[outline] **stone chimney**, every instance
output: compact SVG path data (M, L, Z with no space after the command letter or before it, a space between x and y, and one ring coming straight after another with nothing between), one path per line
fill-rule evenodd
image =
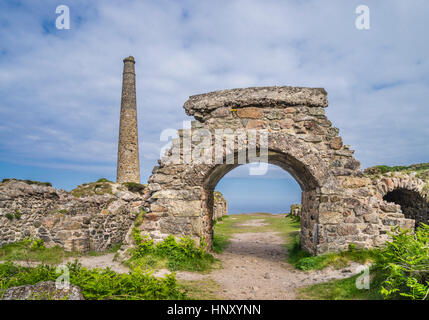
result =
M136 101L136 89L135 60L131 55L123 60L124 64L122 92L119 136L117 170L117 183L130 182L140 183L139 151L138 142L137 108Z

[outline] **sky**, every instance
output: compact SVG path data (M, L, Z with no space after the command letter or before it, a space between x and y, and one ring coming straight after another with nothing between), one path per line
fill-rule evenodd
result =
M429 8L425 0L404 1L396 0L340 1L293 0L141 1L132 0L104 1L64 0L26 1L1 0L0 5L0 178L14 178L50 181L56 187L69 190L80 184L104 177L115 181L123 58L133 54L136 60L139 137L142 183L147 180L166 142L160 140L160 133L167 128L180 129L184 121L190 121L182 106L190 95L222 89L241 87L283 85L326 88L328 96L327 116L340 131L344 143L350 145L363 168L377 164L398 165L429 162L429 43L427 39ZM217 188L224 193L234 211L279 211L300 199L300 189L291 176L273 165L265 177L249 176L247 168L243 166L232 171L222 179ZM355 26L356 6L366 4L370 10L370 30L358 30ZM70 30L58 30L55 24L59 4L70 7Z

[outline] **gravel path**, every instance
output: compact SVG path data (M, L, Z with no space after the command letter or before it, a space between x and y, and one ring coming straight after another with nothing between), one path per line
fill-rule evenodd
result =
M286 262L286 250L284 246L284 241L276 232L259 232L255 233L241 233L235 234L225 252L216 256L222 261L223 269L214 270L210 274L204 275L186 272L177 273L178 279L193 280L198 280L208 277L219 283L223 290L220 294L226 299L240 299L287 300L296 298L296 289L300 287L336 279L346 278L358 273L356 269L358 265L354 263L344 269L337 270L330 268L318 271L303 271L297 270Z

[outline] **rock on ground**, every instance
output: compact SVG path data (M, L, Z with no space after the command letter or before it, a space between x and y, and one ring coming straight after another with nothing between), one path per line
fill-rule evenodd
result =
M69 286L69 289L56 289L56 283L52 281L48 281L46 282L41 282L37 284L33 285L26 285L15 287L10 288L5 291L2 298L0 293L1 300L85 300L83 296L79 287L72 285Z

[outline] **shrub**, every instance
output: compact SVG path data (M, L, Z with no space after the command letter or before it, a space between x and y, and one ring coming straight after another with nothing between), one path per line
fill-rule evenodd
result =
M8 213L5 215L7 219L12 220L14 219L14 214L10 213Z
M99 183L106 182L111 183L113 182L105 178L101 178L99 179L95 182Z
M179 270L202 271L209 269L210 267L215 261L214 257L210 254L206 252L206 244L202 240L200 246L196 246L195 241L189 237L184 237L177 241L175 237L170 235L162 241L155 244L151 238L147 236L142 236L138 228L133 228L132 235L135 243L135 247L131 252L131 257L128 261L129 266L147 265L152 265L156 264L156 260L166 260L166 267L171 270Z
M43 249L41 250L45 249L44 243L43 239L37 239L35 240L31 243L30 249L31 248L33 250L38 250Z
M381 293L386 299L401 298L408 298L414 300L422 300L429 299L429 225L421 224L414 234L407 230L403 230L399 227L395 228L392 234L392 241L387 242L385 248L381 251L375 266L385 274L385 279L382 284Z
M15 209L15 211L14 215L17 220L21 220L20 219L22 215L22 213L17 209Z
M144 272L138 268L127 274L119 274L109 269L87 269L82 267L76 260L74 263L68 263L67 266L70 273L70 283L80 287L83 295L85 299L94 300L108 299L115 300L148 300L171 299L187 299L186 293L180 290L174 274L167 275L163 278L158 279L152 276L150 272ZM35 284L42 281L55 281L58 277L55 266L45 265L40 265L34 268L28 268L15 265L11 263L0 264L0 297L2 291L8 288L22 285Z

